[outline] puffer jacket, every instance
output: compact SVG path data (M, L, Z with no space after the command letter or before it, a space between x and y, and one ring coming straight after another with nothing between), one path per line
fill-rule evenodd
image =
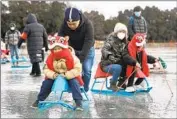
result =
M102 52L102 56L100 64L102 69L105 66L112 64L122 64L122 56L124 51L125 53L126 42L127 41L118 39L118 37L112 34L110 34L107 38L101 51Z
M5 39L5 43L11 45L17 45L21 35L21 33L17 30L11 31L13 30L9 30L6 32Z
M23 40L27 40L27 48L31 63L40 62L42 61L42 48L45 47L45 49L48 49L47 36L46 30L43 25L38 23L37 20L36 16L33 14L29 14L27 17L26 25L23 32L21 36L20 43L19 41L18 46L19 48Z
M136 17L134 14L132 17L131 15L128 25L128 29L129 37L129 41L131 41L131 40L136 33L146 33L147 35L147 25L146 21L143 16L139 17Z
M47 78L51 79L55 79L56 77L56 73L59 74L63 74L64 72L67 79L71 79L76 77L80 75L81 75L82 70L82 66L79 59L75 56L75 52L74 52L73 48L69 47L72 53L72 55L74 59L74 68L68 71L67 70L66 64L64 59L56 60L53 62L54 70L55 71L50 70L47 66L48 65L44 65L44 73Z

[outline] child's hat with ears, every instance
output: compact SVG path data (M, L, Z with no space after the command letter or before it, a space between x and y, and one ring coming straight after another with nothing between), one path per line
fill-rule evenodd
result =
M65 36L67 37L57 36L53 36L55 37L51 37L49 43L49 49L52 49L56 46L58 46L62 48L68 48L68 43L69 37Z

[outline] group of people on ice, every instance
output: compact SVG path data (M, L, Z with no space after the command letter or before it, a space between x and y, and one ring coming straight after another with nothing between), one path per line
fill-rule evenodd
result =
M85 92L89 91L89 87L92 71L92 67L94 63L95 52L94 45L94 29L91 21L80 11L76 8L70 7L65 10L65 15L64 19L57 36L53 36L49 42L49 44L47 40L47 34L44 26L39 23L38 22L34 14L28 14L26 24L23 32L20 36L19 42L17 43L17 47L20 48L22 43L27 40L27 48L30 60L32 64L32 69L29 75L36 76L41 76L41 71L39 63L42 61L42 49L44 46L46 53L49 49L50 52L46 59L45 64L43 69L44 71L45 79L42 84L41 88L36 101L32 105L32 107L37 107L39 102L39 101L43 101L49 96L54 82L57 77L63 78L67 80L71 89L72 95L74 100L76 104L76 110L83 110L82 105L82 100L83 100L79 86L84 86ZM124 88L128 92L134 92L138 88L146 88L144 84L144 80L136 71L141 70L147 78L149 76L149 72L148 63L152 64L158 61L158 59L145 53L145 49L147 30L147 25L145 19L141 15L141 9L138 5L134 10L133 16L131 16L129 21L128 28L125 24L121 23L117 23L114 28L114 31L108 35L106 39L103 47L101 50L102 57L101 58L100 64L102 71L110 73L112 77L110 81L110 90L116 91L120 87ZM124 83L127 77L129 77L128 84ZM133 83L136 76L137 80Z

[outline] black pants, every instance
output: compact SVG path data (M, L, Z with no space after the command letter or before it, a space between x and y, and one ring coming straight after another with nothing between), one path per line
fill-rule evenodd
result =
M128 81L127 87L132 86L133 86L134 81L136 73L137 72L133 73L130 77ZM135 83L135 85L139 85L143 80L145 78L138 78Z
M41 72L39 62L36 62L32 64L32 69L31 73L36 74L41 74Z
M42 62L44 62L44 56L45 58L44 50L42 50Z

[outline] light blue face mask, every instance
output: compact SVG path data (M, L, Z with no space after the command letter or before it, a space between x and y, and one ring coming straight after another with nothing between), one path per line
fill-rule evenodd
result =
M134 12L135 16L140 17L141 13L141 11L137 12Z

